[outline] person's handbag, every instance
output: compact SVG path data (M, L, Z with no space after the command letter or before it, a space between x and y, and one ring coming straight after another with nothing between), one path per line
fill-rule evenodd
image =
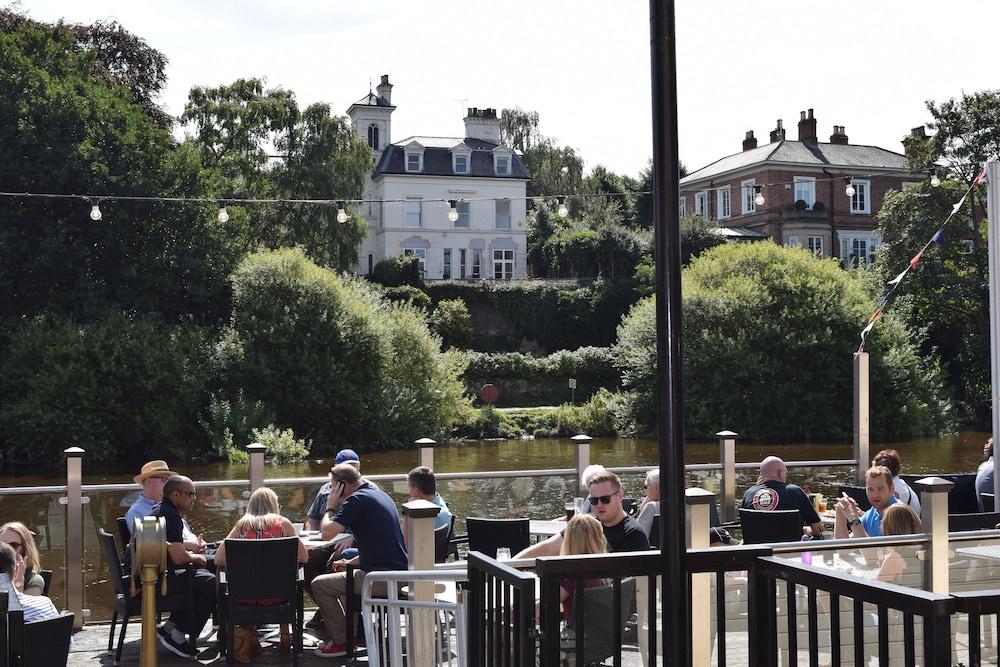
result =
M233 661L243 664L249 663L262 651L258 636L256 626L249 626L245 627L239 626L233 630Z

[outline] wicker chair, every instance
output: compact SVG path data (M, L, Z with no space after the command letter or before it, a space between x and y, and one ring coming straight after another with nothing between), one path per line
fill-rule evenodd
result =
M67 664L71 643L75 615L67 612L57 618L25 624L23 628L23 667L52 667Z

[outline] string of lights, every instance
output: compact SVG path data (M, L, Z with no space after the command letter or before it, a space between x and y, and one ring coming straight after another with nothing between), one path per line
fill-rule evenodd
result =
M413 199L402 198L390 199L373 199L367 198L351 199L239 198L211 198L207 197L73 194L59 193L0 192L0 197L31 199L56 199L81 201L91 205L90 218L94 221L100 221L104 216L100 208L101 202L125 202L191 204L213 204L219 207L217 218L220 223L227 223L230 218L227 206L281 205L302 205L326 207L337 207L337 222L345 223L349 217L347 210L349 206L399 204L412 203ZM425 198L419 201L426 203L442 203L448 205L448 217L453 223L459 219L458 203L462 202L507 201L555 202L557 215L564 218L569 214L568 201L596 198L606 198L649 195L650 191L583 193L513 197L466 197L450 199ZM815 184L839 180L845 181L845 196L852 197L856 194L855 179L867 179L881 174L858 174L844 176L840 175L814 179ZM753 185L756 206L763 206L766 201L765 193L767 188L792 184L792 180ZM941 182L935 167L928 171L929 184L937 188ZM697 192L710 192L726 189L731 186L702 188Z

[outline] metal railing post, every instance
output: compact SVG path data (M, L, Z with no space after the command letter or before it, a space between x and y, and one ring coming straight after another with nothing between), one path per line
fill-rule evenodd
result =
M870 453L870 422L869 385L870 375L869 356L867 352L854 353L853 364L854 390L853 395L854 405L853 426L853 446L854 457L857 462L856 480L859 485L865 485L865 473L871 460Z
M711 592L711 573L691 574L691 666L696 667L708 667L711 661L712 651L711 612L712 597ZM687 546L690 549L709 548L710 514L709 506L715 501L715 495L703 489L695 487L685 489ZM726 610L720 609L718 614L724 614ZM661 543L664 536L660 535Z
M725 429L716 434L719 438L720 462L722 466L720 488L720 517L722 522L736 522L736 457L735 450L737 433Z
M67 608L75 615L74 626L77 630L82 628L84 620L84 584L82 516L83 504L88 500L82 497L82 460L84 449L77 447L70 447L64 451L67 461L67 495L59 500L66 504L66 552Z
M588 495L588 490L584 485L582 478L583 472L590 464L590 449L592 441L591 437L583 434L579 434L570 438L575 445L574 458L577 475L576 484L577 490L575 495L585 497Z
M406 518L407 528L406 537L409 569L422 571L433 570L435 561L435 545L434 520L440 511L440 507L424 499L416 499L403 504L403 513ZM435 627L432 610L425 608L411 610L412 625L408 634L409 647L414 665L435 665L435 652L434 641ZM435 582L423 580L411 582L410 599L420 602L433 602Z
M949 581L948 568L949 556L948 493L954 486L953 482L937 477L926 477L916 482L915 486L920 494L921 508L921 519L925 533L930 537L924 564L924 586L926 590L945 595L949 595Z
M434 469L434 448L437 442L430 438L425 437L414 441L418 449L418 466L426 467L432 470Z
M250 489L251 493L264 486L264 465L266 446L260 443L254 443L247 445L246 449L249 455L249 471Z

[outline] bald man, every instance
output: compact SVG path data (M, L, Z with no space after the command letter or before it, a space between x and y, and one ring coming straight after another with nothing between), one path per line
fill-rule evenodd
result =
M824 526L806 494L799 486L787 483L787 470L783 460L775 456L769 456L762 461L757 484L748 489L744 495L741 508L766 511L795 509L799 510L803 523L803 533L819 537Z

